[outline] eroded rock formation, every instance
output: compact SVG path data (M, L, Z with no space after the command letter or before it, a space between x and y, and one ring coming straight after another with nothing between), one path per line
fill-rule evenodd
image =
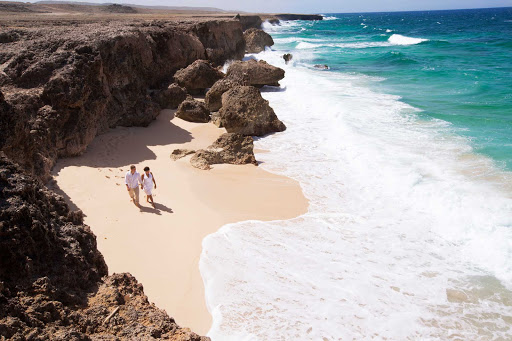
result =
M189 65L198 59L209 59L218 66L227 60L239 59L244 55L245 47L241 25L237 20L213 20L199 23L151 22L125 22L96 23L56 22L51 25L40 23L33 26L29 23L1 32L8 42L3 44L0 53L0 64L4 64L0 76L0 88L14 113L3 109L0 113L0 131L10 131L0 147L8 156L20 163L23 168L42 179L48 179L50 170L57 158L81 154L94 137L116 126L146 126L159 114L160 106L149 95L148 90L166 89L176 71Z
M274 111L269 105L268 101L262 98L259 90L252 86L237 86L225 92L222 96L222 107L219 112L220 120L224 128L229 132L237 133L249 136L262 136L271 133L283 131L287 128L277 117Z
M227 133L222 135L210 146L205 150L198 150L191 159L190 161L193 167L206 170L211 168L210 166L214 164L235 164L239 165L244 164L252 164L257 165L253 150L253 137L234 133Z
M222 106L222 94L234 87L240 85L244 85L242 80L235 77L225 78L216 82L206 94L205 101L206 106L211 112L215 112L219 110Z
M171 153L170 158L174 161L175 161L184 157L188 155L194 154L195 152L194 150L184 149L176 149Z
M162 310L149 303L141 285L130 274L115 274L107 277L107 267L96 246L96 238L83 222L82 212L71 212L63 198L51 192L30 176L23 174L22 170L3 156L0 157L0 336L10 340L150 340L156 339L202 341L209 340L180 327Z
M274 45L274 41L270 35L261 29L252 28L244 31L244 37L246 44L246 53L258 53L264 51L267 46L269 47Z
M234 61L229 67L227 71L227 77L240 79L247 75L248 83L253 86L260 87L266 85L275 86L279 86L279 81L284 78L285 72L283 69L273 66L262 60L259 61L253 60L247 61Z
M178 70L174 76L174 80L181 86L185 87L190 93L195 94L204 93L205 88L210 88L213 84L224 77L223 73L217 69L209 62L205 60L197 60L185 68Z
M262 20L259 16L255 16L246 15L242 16L238 16L238 20L239 20L242 26L243 31L252 28L260 29L262 25Z
M167 89L159 90L154 92L152 96L155 101L159 104L161 109L176 109L187 97L187 90L175 83L172 83Z
M210 113L206 107L205 104L189 96L186 100L181 103L175 115L177 117L190 122L205 123L209 122L210 118Z

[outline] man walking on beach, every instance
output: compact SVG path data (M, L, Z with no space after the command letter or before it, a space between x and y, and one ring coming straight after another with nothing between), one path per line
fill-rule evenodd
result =
M130 167L130 171L127 172L125 176L125 183L129 194L133 202L136 206L139 206L139 184L142 185L141 177L139 173L135 171L137 170L136 169L135 165L131 165Z

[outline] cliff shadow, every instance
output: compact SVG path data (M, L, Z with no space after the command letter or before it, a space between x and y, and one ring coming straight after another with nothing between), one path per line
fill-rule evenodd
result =
M64 168L70 166L102 168L110 167L115 168L121 168L131 164L137 164L149 160L156 160L156 154L150 149L155 146L178 145L192 141L192 135L187 131L174 124L171 120L174 118L175 110L163 110L159 116L147 127L117 127L104 134L97 136L87 148L86 152L80 156L61 159L57 164L52 171L54 175Z

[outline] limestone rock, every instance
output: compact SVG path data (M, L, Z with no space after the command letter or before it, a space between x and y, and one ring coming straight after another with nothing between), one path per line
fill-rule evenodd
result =
M251 136L261 136L275 132L285 131L286 127L277 117L274 111L269 105L268 101L263 98L257 88L250 86L237 86L225 92L222 96L222 107L219 112L222 125L226 128L227 132L231 132Z
M289 53L283 55L283 59L284 59L286 64L287 64L293 59L293 55Z
M97 248L96 237L88 226L83 224L83 215L78 212L71 212L64 199L50 191L38 181L22 172L20 168L4 157L0 156L0 257L0 340L149 340L160 339L178 341L206 341L210 338L202 337L178 326L172 318L149 302L141 286L131 274L115 274L108 276L108 270L103 258ZM106 322L106 317L117 309L117 313Z
M211 112L215 112L219 110L222 106L222 94L235 86L239 85L243 85L243 81L237 79L233 77L234 78L225 78L218 81L214 84L206 94L205 99L205 103L207 107Z
M159 104L162 109L176 109L187 97L187 92L185 88L181 87L177 84L173 82L167 89L158 91L153 94L153 99Z
M232 133L227 133L222 135L210 146L205 150L198 150L191 159L191 163L194 167L205 170L210 169L210 165L217 164L252 164L257 165L253 150L253 138L249 136L244 136L240 134Z
M127 19L119 21L58 21L50 25L33 20L4 24L0 34L0 42L4 43L0 49L0 62L3 66L0 75L0 90L4 95L12 119L0 118L0 133L9 132L0 141L0 149L11 158L19 163L25 170L41 179L49 180L51 169L58 157L67 157L82 154L95 137L117 126L147 126L161 112L161 105L147 92L151 89L160 89L176 71L200 59L208 59L218 66L228 60L241 59L246 51L241 23L234 20L200 20L183 22L165 21L135 21Z
M245 54L245 42L243 38L243 28L240 21L233 20L199 20L200 22L195 24L193 28L193 32L199 39L205 48L206 58L216 66L221 66L226 62L226 58L229 54L229 60L241 60Z
M245 31L248 29L253 28L260 29L263 22L262 21L260 16L252 15L254 16L248 15L244 15L239 17L241 18L237 19L239 20L242 26L242 30Z
M263 30L254 28L250 28L244 32L244 39L246 43L246 53L258 53L264 51L267 46L269 47L274 45L274 42L271 36Z
M273 66L262 60L258 61L252 60L247 61L234 61L229 67L227 71L227 78L243 78L243 74L247 74L249 84L253 86L260 87L266 85L275 86L279 86L279 80L283 79L285 75L285 71L283 69Z
M191 154L194 154L195 152L194 150L184 149L176 149L171 153L170 158L174 161L175 161L184 157Z
M209 62L205 60L196 60L195 62L183 69L179 69L174 76L174 79L179 85L184 87L191 93L199 93L212 86L217 81L224 77L223 73L218 70Z
M215 112L211 114L211 123L212 123L219 128L223 128L222 120L220 115L219 112Z
M210 118L210 113L206 107L202 102L196 100L190 96L180 104L176 113L175 116L184 120L191 122L201 123L205 123L209 122Z

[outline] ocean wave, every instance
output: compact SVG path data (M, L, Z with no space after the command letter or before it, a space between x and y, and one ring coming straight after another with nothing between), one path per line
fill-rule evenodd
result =
M326 21L333 20L339 20L339 18L333 16L329 16L321 15L323 16L323 20L328 20Z
M388 40L390 44L397 45L414 45L419 44L423 42L428 41L428 39L418 38L409 37L398 34L393 34Z
M300 42L296 47L296 49L311 49L321 47L326 45L318 44L314 44L307 42Z
M287 131L256 140L256 146L271 152L257 155L265 169L289 176L299 181L310 204L308 213L292 220L267 222L248 221L229 225L204 239L200 267L204 281L208 308L215 320L208 335L214 340L267 340L288 339L290 335L301 340L369 339L373 338L397 340L439 340L453 334L469 340L508 339L510 327L500 316L509 316L511 291L503 286L512 283L512 238L511 199L478 178L496 170L485 159L474 154L466 139L451 134L450 125L443 121L419 119L417 110L401 101L399 97L375 92L361 84L368 82L356 76L337 73L318 73L284 64L279 53L273 52L276 56L267 60L286 69L288 75L281 83L288 88L283 93L262 93L288 127Z

